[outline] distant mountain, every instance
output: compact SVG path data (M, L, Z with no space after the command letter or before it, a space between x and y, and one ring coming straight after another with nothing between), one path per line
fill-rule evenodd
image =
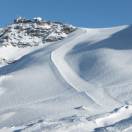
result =
M132 26L127 25L108 28L98 28L94 29L90 28L81 28L57 22L46 21L38 17L31 20L25 19L20 17L14 20L14 23L0 30L0 132L43 132L104 132L132 132Z

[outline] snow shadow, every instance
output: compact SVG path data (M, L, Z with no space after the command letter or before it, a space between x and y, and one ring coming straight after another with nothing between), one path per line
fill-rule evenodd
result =
M93 50L101 48L107 48L121 50L125 50L132 49L132 25L129 26L129 27L116 33L112 35L108 38L104 40L97 42L93 44L87 43L81 43L77 45L72 49L72 53L85 52L83 51Z

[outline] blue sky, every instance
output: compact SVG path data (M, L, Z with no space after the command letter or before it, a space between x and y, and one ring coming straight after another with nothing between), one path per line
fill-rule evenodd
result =
M27 18L31 18L36 16L40 16L48 20L55 20L64 22L72 24L76 26L87 27L108 27L118 25L128 24L132 24L132 0L0 0L0 26L6 25L7 24L13 21L14 18L18 16L23 16Z

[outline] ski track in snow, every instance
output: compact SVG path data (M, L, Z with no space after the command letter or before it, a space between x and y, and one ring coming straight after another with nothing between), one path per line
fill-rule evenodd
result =
M82 39L83 40L86 39L88 33L90 33L90 31L88 32L85 31L85 32L80 33L81 35L73 40L73 43L72 41L67 43L64 43L64 45L60 47L60 48L56 50L51 53L51 58L53 62L62 76L66 81L67 82L74 88L79 92L83 92L93 100L94 100L94 102L98 105L103 105L103 106L111 103L118 104L118 102L117 102L111 98L106 94L105 93L103 90L104 89L100 89L101 92L99 94L94 92L97 86L93 86L95 85L88 83L90 82L87 82L79 77L71 68L67 63L65 60L65 57L68 53L74 46L75 45L77 44L75 43L80 43ZM107 99L107 102L104 102L104 98L108 98ZM93 98L95 97L101 97L99 98ZM89 37L92 37L93 33L92 35ZM101 98L102 96L103 98Z
M122 46L122 42L120 39L121 44L113 45L113 47L105 45L105 41L111 42L114 38L116 43L117 42L116 38L121 35L132 42L131 38L127 38L125 30L131 31L132 28L128 26L123 26L119 27L102 29L79 29L60 42L51 44L45 47L33 48L25 50L26 49L21 50L16 48L1 48L0 50L3 54L0 58L4 57L8 60L17 60L16 62L2 66L0 68L1 73L0 78L0 132L10 132L15 131L30 132L35 131L56 132L80 132L96 131L94 132L106 131L110 132L113 130L128 132L132 130L131 120L132 114L132 107L129 102L131 102L131 81L132 66L131 61L132 59L130 46L128 40L128 44L125 48ZM82 63L89 62L91 58L89 57L94 57L94 62L91 69L90 65L86 63L85 74L81 74L82 70L78 65ZM126 126L119 127L123 121ZM9 55L4 53L9 50ZM117 33L115 38L112 36ZM73 63L69 62L73 59ZM80 48L76 48L78 45ZM121 59L123 61L117 61ZM128 67L125 70L124 67ZM88 71L90 67L91 71ZM98 82L100 82L100 86Z

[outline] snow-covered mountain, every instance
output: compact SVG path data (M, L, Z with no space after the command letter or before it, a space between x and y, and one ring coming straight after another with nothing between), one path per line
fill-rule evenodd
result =
M98 132L131 132L132 130L132 81L132 26L127 25L109 28L99 28L95 29L83 28L76 28L70 25L62 24L64 23L49 22L45 21L40 18L36 18L30 20L19 18L14 21L14 23L0 30L0 56L1 60L0 67L0 132L12 131L33 132L89 132L93 131Z
M20 17L16 19L15 19L13 24L7 26L7 27L0 30L0 42L3 47L3 45L5 46L10 45L19 47L36 46L40 45L40 44L48 42L52 42L63 39L64 38L71 32L73 32L75 29L76 28L70 25L65 24L58 22L45 21L41 18L40 17L34 18L32 19L34 20L30 20Z
M16 47L21 48L32 47L36 46L45 45L46 43L53 42L60 40L61 40L66 37L67 37L68 34L76 30L76 28L71 25L60 23L62 22L56 22L46 21L39 17L34 18L30 20L31 19L27 19L20 17L19 17L14 20L14 23L11 24L4 28L1 28L0 31L0 47L8 47L9 50L9 47ZM11 63L9 62L13 60L8 60L8 57L2 58L4 57L0 57L0 63ZM10 52L14 52L11 48ZM10 56L9 53L8 55ZM7 51L7 48L6 49ZM17 56L18 58L18 55Z

